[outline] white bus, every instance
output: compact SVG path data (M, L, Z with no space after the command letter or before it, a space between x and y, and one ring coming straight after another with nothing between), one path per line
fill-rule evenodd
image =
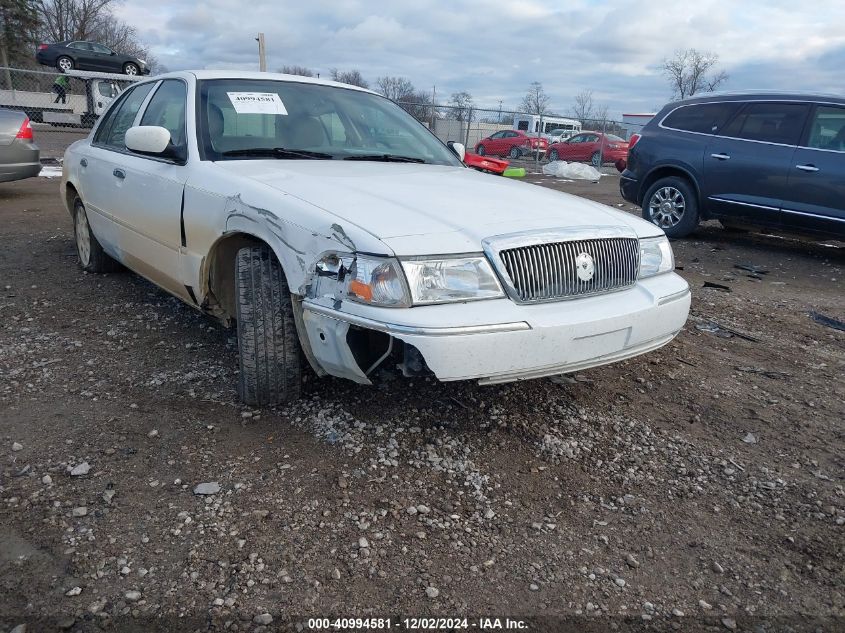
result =
M556 140L564 140L582 131L582 125L580 121L574 119L550 116L530 115L516 115L514 118L513 129L523 131L530 135L542 136L548 139L551 136L556 137ZM542 131L540 128L542 118Z

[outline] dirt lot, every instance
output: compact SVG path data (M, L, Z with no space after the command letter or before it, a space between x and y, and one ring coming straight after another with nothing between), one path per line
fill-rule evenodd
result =
M845 492L845 380L845 333L813 321L810 312L845 319L845 249L704 227L691 239L674 243L677 265L694 290L691 319L674 343L645 357L568 377L492 387L387 379L371 389L334 379L309 380L304 401L279 410L247 410L235 399L236 341L229 332L130 273L92 277L77 268L69 219L59 204L56 180L38 179L0 186L2 249L0 253L0 416L3 460L0 489L0 631L26 623L28 631L167 630L274 630L311 616L395 618L434 615L448 617L531 617L531 630L647 630L840 631L845 627ZM535 181L621 207L615 175L594 183L559 183L531 174ZM216 494L194 494L198 483L219 483ZM727 286L731 292L702 287L706 281ZM737 264L768 270L755 275Z

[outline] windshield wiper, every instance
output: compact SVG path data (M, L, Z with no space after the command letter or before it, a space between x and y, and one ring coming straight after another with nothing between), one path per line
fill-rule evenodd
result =
M424 159L417 158L392 154L372 154L370 155L356 155L345 157L344 160L361 161L393 162L412 163L426 163Z
M226 151L222 153L223 156L266 157L282 159L333 159L331 154L300 149L289 149L281 147L273 148L252 148L232 150Z

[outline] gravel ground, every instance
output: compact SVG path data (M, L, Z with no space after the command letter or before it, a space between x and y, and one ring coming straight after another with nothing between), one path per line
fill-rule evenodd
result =
M672 344L647 356L571 376L494 387L399 379L386 372L371 389L334 379L308 379L303 400L286 408L252 411L236 401L236 336L130 273L92 277L76 266L70 222L59 201L56 181L40 178L1 186L0 324L0 631L107 630L270 631L318 616L401 618L418 616L471 617L468 628L481 628L477 616L531 618L530 630L836 631L845 629L843 585L845 334L812 320L811 313L844 319L843 248L703 227L690 239L674 243L679 271L694 288L689 324ZM564 183L532 174L527 179L631 210L617 194L618 179L611 174L600 183ZM706 281L729 287L730 291L702 287Z

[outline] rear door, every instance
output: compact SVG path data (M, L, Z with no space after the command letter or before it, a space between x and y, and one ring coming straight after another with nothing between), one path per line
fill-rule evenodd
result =
M68 48L71 49L72 55L75 59L75 65L77 69L84 70L98 70L97 64L90 44L86 42L79 41L68 44Z
M785 228L845 236L845 106L831 105L815 105L801 146L796 149L790 168L787 193L783 202L783 223Z
M792 102L750 102L745 105L722 130L719 136L712 136L703 158L703 176L702 193L709 211L716 217L776 227L781 224L781 207L783 200L789 197L788 182L791 164L809 111L809 104Z

